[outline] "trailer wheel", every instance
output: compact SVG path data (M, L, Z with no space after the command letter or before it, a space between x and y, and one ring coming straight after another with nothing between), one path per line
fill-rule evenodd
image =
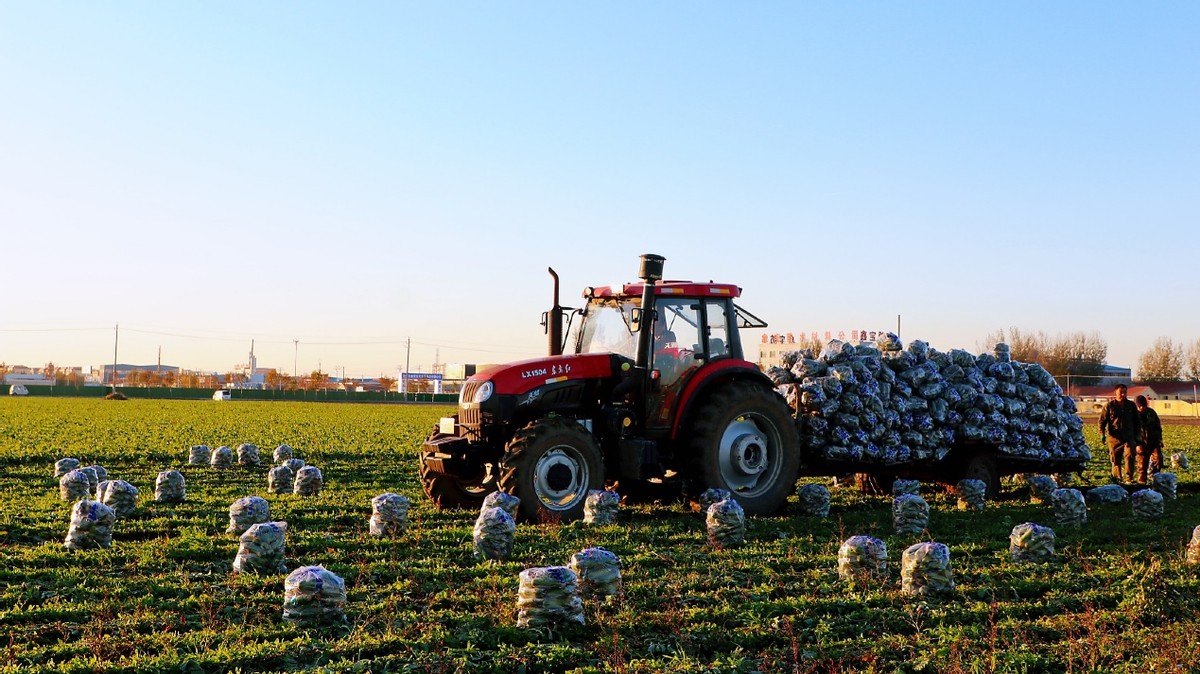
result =
M581 520L588 491L602 489L604 479L602 454L592 435L573 420L555 417L532 422L517 432L507 446L500 468L499 485L500 489L521 499L518 513L528 522Z
M702 484L693 484L692 488L715 487L730 491L748 515L772 514L783 508L788 497L794 490L799 470L799 435L786 403L774 391L746 382L731 382L715 390L697 411L691 429L690 446L698 462L698 471Z
M493 464L486 464L478 480L467 480L431 472L426 463L424 455L420 459L420 478L424 491L438 509L479 509L488 493L496 490L496 478Z
M998 465L991 453L983 449L976 449L968 454L964 460L960 479L976 479L985 483L987 499L997 499L1000 494L1000 477Z

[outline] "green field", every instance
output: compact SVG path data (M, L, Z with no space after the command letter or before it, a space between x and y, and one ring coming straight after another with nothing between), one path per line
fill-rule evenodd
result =
M718 551L706 546L704 521L681 506L623 506L619 526L519 525L512 561L480 564L472 558L473 512L438 512L425 500L416 478L416 452L425 433L447 408L438 406L137 400L15 399L0 397L0 672L208 672L296 670L350 672L929 672L1200 671L1200 568L1184 565L1184 548L1200 518L1196 473L1180 471L1181 493L1158 522L1135 521L1129 507L1092 511L1083 530L1057 530L1057 561L1017 565L1008 555L1008 533L1022 521L1055 526L1049 506L1032 504L1018 484L981 513L959 512L952 497L928 486L922 494L933 509L928 536L892 536L890 499L835 488L829 519L800 517L794 497L784 515L749 521L746 545ZM323 629L303 629L282 621L283 575L234 575L230 568L239 543L225 531L230 502L252 493L269 499L272 519L288 521L287 568L320 563L345 579L349 595L347 624ZM585 602L587 625L535 631L515 627L518 572L529 566L564 565L576 551L602 545L621 556L624 594L607 603ZM63 548L71 504L60 501L52 464L67 455L107 467L110 479L125 479L142 490L137 512L116 522L112 549L75 552ZM904 548L925 539L949 544L957 589L942 600L911 597L899 592L899 559ZM889 581L878 587L851 591L836 576L836 553L843 540L858 533L883 537L889 548ZM324 473L325 489L317 498L265 493L270 450L282 442ZM265 456L264 467L222 470L184 465L191 444L235 445L257 443ZM408 532L385 540L367 535L370 498L390 490L412 498ZM171 467L186 474L188 498L184 504L153 503L154 476ZM1184 449L1200 458L1199 426L1167 426L1168 452ZM1088 484L1103 484L1108 470L1101 459L1084 476Z

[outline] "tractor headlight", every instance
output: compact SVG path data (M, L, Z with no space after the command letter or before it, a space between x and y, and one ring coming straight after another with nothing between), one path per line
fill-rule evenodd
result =
M486 381L476 390L472 399L470 402L477 404L482 403L489 399L492 395L494 391L494 385L492 381Z

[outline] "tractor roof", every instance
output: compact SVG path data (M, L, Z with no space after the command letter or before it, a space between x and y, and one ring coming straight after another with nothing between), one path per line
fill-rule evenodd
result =
M737 285L710 282L704 283L685 281L668 280L656 283L654 287L656 296L704 297L740 297L741 289ZM611 286L591 287L585 289L582 297L615 298L640 298L643 292L644 284L640 283L629 283L616 287Z

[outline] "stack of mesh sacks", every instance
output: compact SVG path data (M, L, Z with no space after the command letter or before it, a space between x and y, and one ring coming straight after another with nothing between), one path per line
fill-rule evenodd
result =
M744 510L736 500L730 498L709 505L706 516L707 535L709 543L715 548L719 549L732 546L739 545L744 541L745 529L745 519Z
M1148 520L1156 520L1162 517L1164 510L1164 498L1160 493L1152 489L1142 489L1133 493L1131 497L1133 514L1137 519Z
M926 595L948 594L952 592L955 586L951 569L949 549L946 545L936 542L923 542L909 547L902 554L901 580L902 590L905 594Z
M1083 526L1087 521L1087 506L1083 495L1079 490L1071 488L1061 488L1054 490L1051 494L1050 500L1053 505L1056 523L1061 526L1074 527Z
M620 497L618 493L610 490L589 490L584 505L584 520L585 524L604 525L616 524L619 507Z
M801 488L798 494L801 514L825 519L829 515L831 496L828 488L820 484L808 484Z
M895 497L892 505L894 532L898 535L916 535L928 528L929 518L929 508L927 502L919 496L911 493L904 493Z
M249 496L237 500L229 507L229 524L225 532L239 536L254 524L269 522L269 503L263 498L256 496Z
M100 501L112 508L117 517L125 517L133 513L136 509L138 489L124 480L105 480L98 483L97 488L97 496Z
M286 566L284 557L285 539L287 522L264 522L253 524L241 534L239 549L233 563L233 571L241 573L248 572L270 574L286 572Z
M986 483L980 480L972 479L963 479L958 482L955 488L955 493L957 497L957 506L959 510L968 510L979 511L985 509L986 493Z
M883 582L886 578L887 549L885 541L865 535L856 535L846 540L838 550L838 569L839 577L856 586L864 586L872 582Z
M578 577L571 569L561 566L527 568L520 573L517 607L517 625L521 627L546 627L571 622L584 624L585 620L578 585Z
M317 467L310 465L305 465L296 472L293 484L293 491L296 495L305 496L315 496L319 494L323 486L323 476L321 472Z
M567 567L578 576L580 590L586 596L596 596L611 597L619 594L621 587L620 561L617 555L601 547L591 547L574 554Z
M1010 553L1013 560L1017 562L1044 562L1053 559L1055 551L1055 532L1048 527L1028 522L1015 526L1010 535Z
M284 620L301 626L311 627L343 622L345 618L346 588L342 578L320 566L306 566L297 569L287 576L284 585L285 592L283 616Z
M159 473L156 479L155 498L156 502L183 502L186 497L185 478L178 470L167 470Z
M829 460L893 465L941 460L957 440L982 441L996 445L1001 454L1039 459L1091 459L1091 454L1082 432L1083 425L1072 399L1064 395L1052 376L1041 365L1012 362L1007 345L997 344L993 353L975 356L959 348L943 354L917 339L904 350L898 338L889 332L875 343L852 344L832 339L817 358L808 350L787 352L780 366L766 372L796 412L808 451Z
M369 531L372 536L381 536L404 533L407 527L407 513L410 507L410 502L406 497L390 492L375 496L372 500L372 514L369 520Z
M473 529L474 554L477 559L491 561L505 561L511 554L515 537L515 515L520 502L519 498L503 492L493 492L486 497Z
M113 509L101 502L85 499L76 502L72 508L69 528L63 545L69 549L110 548L112 541L112 527L117 516Z

